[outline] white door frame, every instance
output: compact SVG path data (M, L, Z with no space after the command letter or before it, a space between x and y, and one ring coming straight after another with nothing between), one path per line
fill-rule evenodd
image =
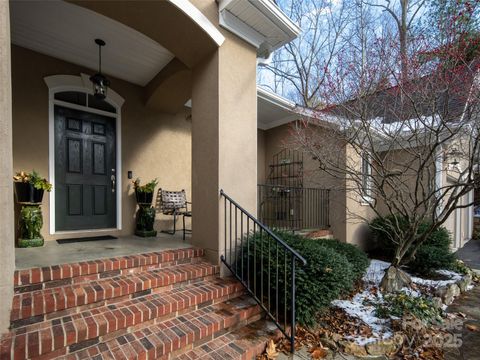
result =
M54 121L54 105L60 105L69 108L106 116L116 119L116 175L117 179L116 184L116 229L95 229L87 230L57 231L55 223L55 187L54 185L49 197L50 207L49 216L50 214L49 231L51 235L57 234L95 232L117 230L122 230L122 164L121 141L121 109L125 100L120 95L111 89L108 89L106 101L117 109L115 114L85 106L73 104L54 99L55 93L66 91L78 91L93 95L92 85L87 74L81 74L81 76L65 75L57 75L49 76L44 78L49 90L49 181L55 185L55 144Z
M461 232L462 224L462 210L461 208L457 208L456 210L455 208L455 229L454 227L455 235L455 248L458 249L461 247L462 239L462 235L461 237L462 231Z

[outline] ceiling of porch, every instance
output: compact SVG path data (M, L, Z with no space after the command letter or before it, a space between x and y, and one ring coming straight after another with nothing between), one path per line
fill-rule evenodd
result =
M106 41L106 45L102 50L102 64L105 74L142 86L146 85L174 58L173 54L154 40L135 30L119 22L83 7L57 0L55 1L10 1L11 21L11 37L14 44L20 46L94 70L98 69L98 47L94 42L94 38L100 38Z

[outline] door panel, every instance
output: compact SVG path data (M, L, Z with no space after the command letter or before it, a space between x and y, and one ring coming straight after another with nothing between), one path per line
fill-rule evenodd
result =
M116 138L115 119L82 111L55 106L55 211L56 231L116 228L116 190L111 176L116 176L115 170L116 162Z

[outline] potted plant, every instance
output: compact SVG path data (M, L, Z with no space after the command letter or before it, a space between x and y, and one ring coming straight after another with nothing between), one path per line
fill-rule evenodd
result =
M153 194L156 186L158 183L157 179L152 180L144 185L140 185L140 180L138 177L133 183L135 191L137 203L138 203L139 207L136 218L136 226L135 235L143 237L155 237L158 232L154 230L155 214L155 209L151 206L153 198Z
M136 196L137 203L140 205L151 205L153 200L153 195L155 188L158 183L157 179L154 179L144 185L140 185L140 180L138 177L133 183Z
M18 242L18 247L35 247L44 245L44 240L41 234L41 229L43 225L43 218L41 208L41 204L43 197L44 191L51 192L52 186L46 179L41 177L34 169L31 173L19 172L13 177L15 186L15 191L18 203L22 205L19 224L20 228L20 235Z
M50 192L52 188L52 184L49 183L46 179L41 177L34 169L31 173L19 172L13 177L15 186L15 191L18 203L23 204L38 204L42 202L44 191Z

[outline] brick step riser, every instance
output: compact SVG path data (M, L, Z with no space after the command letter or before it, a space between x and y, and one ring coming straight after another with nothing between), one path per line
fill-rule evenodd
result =
M179 268L171 269L158 270L158 273L152 272L146 273L142 276L134 277L123 277L108 279L104 279L100 282L91 284L70 286L68 285L63 287L32 293L18 294L13 297L12 310L10 318L11 324L15 327L22 326L26 323L33 323L43 320L37 316L65 310L79 306L87 305L106 300L110 300L137 293L145 295L149 289L158 288L208 276L218 274L219 269L218 266L208 265L199 265L193 268L186 266L180 265Z
M188 264L195 264L206 261L203 257L195 257L180 260L136 267L113 270L106 270L102 272L57 280L52 281L48 281L27 285L19 285L14 287L14 293L17 294L55 288L70 285L78 285L91 282L92 281L104 280L118 276L127 275L131 275L153 270L166 269L177 265Z
M236 329L240 328L258 320L263 316L260 306L254 306L247 309L243 309L220 322L209 325L198 331L181 336L173 341L168 341L160 346L156 346L151 343L153 346L146 349L138 344L132 345L135 349L135 354L127 355L121 351L103 357L103 359L126 359L130 360L143 359L152 359L171 360L175 359L182 354L189 351L196 346L200 346L205 343ZM91 358L95 359L95 356L88 355L89 347L82 350L68 354L61 359L70 360L86 358ZM37 360L45 358L32 358ZM129 334L135 335L136 331Z
M204 338L198 340L193 343L188 345L173 352L156 359L167 360L171 360L176 359L180 356L189 352L193 349L201 346L219 337L243 327L260 320L266 316L259 308L259 313L251 316L246 319L242 320L237 323L214 334L212 334ZM257 353L260 354L261 352Z
M174 263L179 263L204 256L204 250L190 248L143 254L117 257L113 258L87 261L76 263L56 265L48 267L19 270L15 271L14 276L14 286L19 291L31 291L26 288L28 286L54 282L49 286L53 286L60 280L68 281L68 279L76 278L85 279L82 281L90 281L89 275L94 276L106 272L121 270L137 269L141 271L151 266L157 266L162 263L168 265Z
M215 274L172 284L135 292L130 294L109 299L88 304L71 307L66 309L40 315L36 315L23 319L12 321L10 327L12 329L17 329L21 327L55 319L83 312L83 311L90 310L104 306L118 303L126 300L133 299L154 294L166 292L175 288L184 288L192 284L209 281L218 277L218 274Z
M236 360L254 360L264 352L268 341L272 340L276 342L285 336L277 329L275 325L265 320L259 320L255 322L250 320L250 326L239 327L238 329L230 331L226 334L206 343L201 346L195 347L190 351L178 356L176 360L189 360L201 358L205 360L222 359L226 358Z
M32 336L30 333L15 343L15 348L23 346L27 348L21 356L16 350L14 359L47 359L79 351L83 349L135 331L140 328L147 326L153 326L208 306L225 302L244 295L244 289L238 285L233 285L227 290L225 295L216 297L212 292L208 297L200 299L189 304L182 302L171 304L169 308L159 306L155 308L144 308L148 311L139 312L134 314L130 312L127 317L124 312L118 319L105 316L106 322L99 325L94 321L81 321L88 325L78 329L70 322L54 328L49 327L33 333L33 337L39 341L24 343L23 340L27 341L27 336Z

